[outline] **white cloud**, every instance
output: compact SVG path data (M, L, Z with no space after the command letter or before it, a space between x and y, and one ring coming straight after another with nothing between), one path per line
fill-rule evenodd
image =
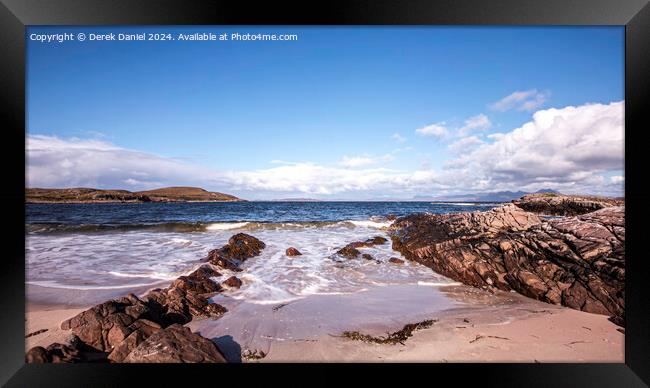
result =
M476 136L463 137L448 147L459 155L447 162L443 170L432 169L429 161L421 160L417 170L400 170L381 167L381 163L391 161L398 149L386 155L368 155L346 156L338 164L323 165L307 162L276 161L264 169L227 171L195 164L190 161L160 156L117 146L104 140L63 139L50 136L28 135L26 176L28 187L83 187L143 189L175 185L200 186L210 190L222 191L248 198L277 198L278 193L285 193L358 198L383 195L405 198L417 194L431 194L444 190L448 192L555 189L566 192L621 195L624 180L623 127L624 105L622 101L609 104L591 104L538 111L520 128L481 140Z
M464 124L458 131L458 136L464 136L469 133L476 130L487 130L491 128L492 124L488 117L484 114L480 114L469 118L465 120Z
M428 136L440 138L444 137L448 132L447 128L445 126L445 121L440 123L432 124L427 126L416 129L415 132L420 135L424 136Z
M395 159L392 154L386 154L382 156L375 157L366 154L358 156L344 156L338 165L349 168L355 168L369 166L378 164L384 162L389 162Z
M620 184L624 182L624 177L619 175L615 176L611 176L610 178L610 182L613 184Z
M459 153L465 152L483 143L477 136L470 136L468 137L464 137L449 145L448 147L452 152Z
M208 168L185 161L119 147L104 141L95 140L63 139L51 136L29 135L27 141L27 153L26 178L28 187L68 187L127 188L134 190L176 185L200 186L210 190L222 191L235 194L241 193L244 198L266 193L268 197L274 197L273 193L284 192L325 195L365 192L404 194L443 186L437 180L437 174L434 170L420 171L403 171L384 168L348 168L340 166L325 166L307 162L290 163L282 161L274 167L249 171L226 171ZM395 157L391 154L375 156L347 157L348 165L358 167L367 167L367 158L375 163L388 162Z
M170 184L188 184L198 177L210 179L215 173L203 167L194 166L182 161L119 147L103 140L61 139L53 136L31 135L27 138L27 155L26 178L29 187L79 187L118 188L123 187L125 183L136 188L147 188Z
M398 133L395 133L390 137L394 140L400 143L404 143L407 139Z
M590 104L538 111L533 116L533 120L512 131L493 138L494 142L482 146L447 163L447 169L464 178L464 184L468 187L482 181L494 188L551 187L576 191L592 192L605 184L602 173L610 171L622 171L624 158L623 140L624 134L624 102L606 104Z
M529 89L531 90L520 91L516 91L496 102L489 105L490 109L503 112L514 109L521 111L532 111L542 106L547 100L550 95L549 91L543 91L541 92L536 89Z

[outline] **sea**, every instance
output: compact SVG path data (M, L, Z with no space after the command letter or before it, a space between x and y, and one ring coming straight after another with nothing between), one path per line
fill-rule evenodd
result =
M104 295L93 291L110 290L114 293L126 293L171 282L179 276L188 274L201 265L210 250L223 246L233 234L242 232L255 236L267 245L260 256L248 260L241 266L245 271L235 274L243 280L243 287L229 293L229 297L255 304L273 304L284 303L311 295L342 294L360 292L376 286L406 284L428 286L454 283L448 279L419 264L407 261L402 266L387 262L391 257L404 258L391 248L391 242L362 250L373 256L374 260L350 260L337 257L334 253L348 243L376 236L388 237L387 230L394 218L415 213L448 213L491 209L499 203L367 202L189 202L182 203L26 204L26 284L53 290L84 291L89 295ZM296 247L303 255L288 258L284 251L289 247ZM224 276L232 275L226 270L222 270Z

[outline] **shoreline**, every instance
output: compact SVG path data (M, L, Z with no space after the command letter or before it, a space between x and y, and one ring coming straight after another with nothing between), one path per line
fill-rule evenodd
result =
M285 304L253 306L252 314L239 318L238 305L245 305L246 301L232 300L228 303L218 302L227 306L230 311L221 319L197 318L185 325L192 331L212 340L217 344L230 362L470 362L624 362L624 334L604 315L593 314L537 301L515 294L493 295L484 291L465 286L446 286L441 288L451 293L461 294L469 290L476 302L483 298L498 299L511 298L511 302L501 302L494 305L460 305L432 312L416 314L409 317L379 319L369 316L364 323L340 325L340 330L319 330L299 312L290 313L289 308L316 311L328 309L346 299L363 300L367 295L315 295ZM26 335L36 333L25 339L25 350L38 346L47 346L52 342L66 343L72 334L69 330L60 330L60 323L78 314L93 305L72 307L58 304L42 304L28 302L25 320ZM374 344L342 337L344 329L374 336L381 336L400 329L404 324L431 318L435 321L431 327L415 331L403 344ZM270 315L294 329L287 338L278 324L268 324ZM240 339L252 331L255 335L251 342ZM261 353L266 356L258 359L241 355ZM382 291L393 293L395 286L384 286ZM236 320L241 320L242 328L237 328L231 325Z
M349 231L336 231L327 239L292 234L290 241L277 236L278 231L263 231L256 237L241 233L233 234L221 248L210 250L200 267L181 277L145 285L86 291L27 285L26 346L32 360L55 357L56 346L81 340L106 354L112 362L145 362L167 335L184 335L190 341L205 341L214 353L213 362L316 362L320 361L503 362L624 362L624 307L617 291L624 282L624 207L610 206L595 210L599 203L564 201L559 211L584 213L580 216L566 216L548 221L511 203L486 211L439 214L422 213L401 217L381 233L361 232L352 243ZM566 264L576 260L605 261L615 266L617 278L601 277L601 268L584 273ZM579 241L587 236L592 239L575 250L563 249L563 244ZM277 270L270 279L259 277L271 269ZM200 248L214 246L212 235ZM86 358L71 354L69 363ZM553 247L551 254L534 244ZM587 275L599 278L584 284ZM305 256L294 248L286 248L287 244L298 246ZM406 261L392 255L400 252Z

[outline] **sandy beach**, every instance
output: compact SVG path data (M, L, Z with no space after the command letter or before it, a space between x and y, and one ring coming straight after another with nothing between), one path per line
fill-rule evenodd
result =
M197 319L187 325L191 330L215 341L230 361L241 362L506 362L624 362L624 334L603 315L592 314L539 302L513 294L497 296L503 302L487 307L469 306L439 311L428 316L436 322L429 328L415 331L403 344L374 344L342 337L328 328L323 331L311 325L310 317L299 318L306 308L318 310L329 309L333 304L341 301L340 297L306 298L275 310L276 306L255 306L255 313L239 325L233 325L227 314L220 320ZM65 342L72 333L59 328L61 322L85 309L31 304L26 315L26 333L39 333L26 338L26 349L36 346L46 346L54 342ZM389 323L351 324L348 329L375 336L402 329L402 322L392 318ZM260 359L241 358L247 353L264 351L265 357ZM293 335L282 337L277 327L291 326ZM276 327L275 336L263 334L270 327ZM481 290L475 290L473 298L486 297ZM460 294L466 291L464 286L455 289L449 292Z

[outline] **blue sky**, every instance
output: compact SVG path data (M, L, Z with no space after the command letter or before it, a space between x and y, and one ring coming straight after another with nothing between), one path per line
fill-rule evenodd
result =
M31 186L88 186L137 190L160 185L194 185L252 198L305 197L348 199L409 198L415 195L441 195L466 192L551 187L566 192L621 193L623 184L622 119L624 92L624 31L622 27L345 27L208 27L30 27L27 34L28 182ZM30 40L30 34L49 34L67 32L106 33L168 32L172 34L202 32L298 34L298 41L153 42L97 41L46 43ZM508 150L515 143L518 149L543 149L538 158L519 156ZM562 123L551 127L533 117L538 110ZM565 154L567 146L579 144L580 158ZM528 122L534 124L529 135L514 133ZM596 140L590 139L590 130L600 127ZM489 169L481 158L492 152ZM577 106L577 112L562 109Z

